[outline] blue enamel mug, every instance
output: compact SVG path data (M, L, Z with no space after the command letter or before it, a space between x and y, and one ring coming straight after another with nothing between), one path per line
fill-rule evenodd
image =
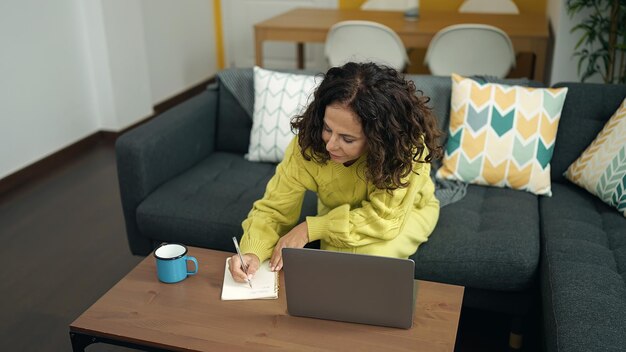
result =
M154 255L156 259L157 274L159 281L166 283L175 283L184 280L187 276L196 274L198 270L198 263L195 257L191 256L187 256L187 247L181 244L163 244L155 250ZM187 266L187 261L194 262L195 268L193 271L188 271Z

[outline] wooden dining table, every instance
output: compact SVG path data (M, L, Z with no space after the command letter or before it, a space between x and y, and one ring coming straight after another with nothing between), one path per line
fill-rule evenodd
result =
M353 9L297 8L258 23L254 25L256 65L263 66L263 44L267 41L275 41L292 42L296 44L297 68L304 68L304 43L325 43L327 33L331 26L338 22L348 20L364 20L377 22L386 25L397 33L407 48L426 48L435 34L440 30L450 25L468 23L488 24L499 28L508 34L517 53L532 53L534 57L534 66L531 79L545 81L546 58L549 42L549 26L547 17L542 14L531 13L523 14L489 14L461 13L450 11L440 11L422 12L417 20L406 20L402 12L394 11L368 11Z

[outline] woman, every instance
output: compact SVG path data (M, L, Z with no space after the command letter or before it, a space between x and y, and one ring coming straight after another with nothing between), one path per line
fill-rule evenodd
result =
M263 261L270 259L270 269L277 271L282 268L281 249L287 247L304 247L308 242L320 240L321 249L404 258L413 254L421 243L426 241L436 224L439 213L439 202L434 196L434 186L430 178L430 161L441 156L441 147L436 143L440 134L435 120L426 104L429 98L416 94L415 85L393 69L372 63L348 63L341 67L333 67L326 73L306 111L292 120L292 127L297 133L268 184L263 198L255 202L247 218L242 224L244 232L241 242L243 259L248 267L247 274L241 269L241 262L237 254L231 258L229 270L236 281L244 282L252 277ZM297 224L306 189L318 194L318 216L308 216L304 222Z

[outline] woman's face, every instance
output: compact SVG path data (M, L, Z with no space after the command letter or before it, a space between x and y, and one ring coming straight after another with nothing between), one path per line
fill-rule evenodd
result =
M325 110L324 123L322 138L326 145L326 149L329 153L330 157L333 162L344 164L353 162L361 156L366 150L366 137L363 133L362 127L358 116L348 107L338 103L335 103L327 106Z

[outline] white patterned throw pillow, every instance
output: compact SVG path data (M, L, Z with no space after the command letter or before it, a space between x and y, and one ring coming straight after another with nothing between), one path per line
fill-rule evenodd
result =
M282 160L286 148L294 136L290 124L292 117L301 114L312 100L312 96L316 85L315 76L285 73L267 70L254 66L254 87L255 93L253 119L249 148L246 158L251 161L278 162Z

